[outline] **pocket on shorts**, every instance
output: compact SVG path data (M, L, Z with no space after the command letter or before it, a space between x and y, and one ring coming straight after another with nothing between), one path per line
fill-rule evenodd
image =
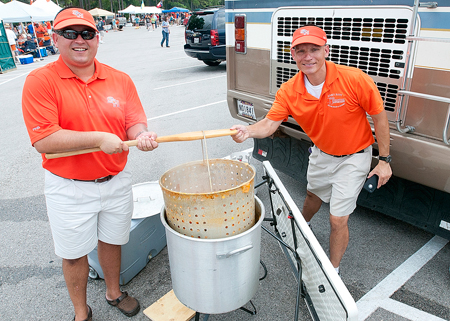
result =
M327 168L329 165L329 160L322 154L323 152L315 146L313 146L312 149L312 153L310 154L309 161L309 166L314 166L318 168L323 169Z
M120 188L118 185L118 189L122 190L125 193L129 191L132 187L131 182L132 178L132 174L128 166L124 166L126 167L114 178L117 179L117 183L120 184Z
M75 182L72 180L63 178L56 175L46 170L45 177L45 183L44 192L46 199L52 202L53 206L64 208L65 206L74 205L78 204L80 200L84 200L88 198L84 191L76 186Z

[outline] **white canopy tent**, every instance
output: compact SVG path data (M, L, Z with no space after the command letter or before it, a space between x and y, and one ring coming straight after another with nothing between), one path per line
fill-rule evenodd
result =
M162 11L161 9L154 6L146 6L142 8L131 5L126 8L126 9L117 11L120 13L131 14L144 14L161 13Z
M128 7L122 10L117 11L120 13L126 13L130 14L135 13L136 9L137 8L133 5L129 5Z
M0 7L0 20L8 23L29 22L50 21L54 20L55 15L47 12L37 7L33 7L30 5L14 0L8 3L7 3ZM38 40L37 42L37 47L41 58L42 58L40 45ZM35 29L33 27L35 39L37 38Z
M47 12L37 7L32 6L15 0L0 6L0 20L11 23L16 22L24 22L33 21L33 22L53 20L56 15Z
M61 10L62 10L62 7L61 7L50 0L37 0L33 2L31 6L34 7L40 8L41 9L56 16L57 13Z
M147 6L143 8L144 13L152 14L161 13L162 13L162 9L160 8L155 7L157 6Z
M115 16L115 13L102 9L98 8L94 8L94 9L89 10L89 14L90 12L93 17L98 17L105 16L103 17Z

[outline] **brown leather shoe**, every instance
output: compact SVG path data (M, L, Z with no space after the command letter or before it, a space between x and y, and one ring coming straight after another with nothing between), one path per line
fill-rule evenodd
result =
M92 321L92 310L89 305L87 305L88 309L88 315L87 319L83 320L84 321ZM75 321L76 317L74 317L74 321Z
M125 290L120 297L114 300L110 300L106 299L107 303L111 305L116 307L125 315L129 317L136 315L140 310L140 305L138 301L134 298L128 295L128 294Z

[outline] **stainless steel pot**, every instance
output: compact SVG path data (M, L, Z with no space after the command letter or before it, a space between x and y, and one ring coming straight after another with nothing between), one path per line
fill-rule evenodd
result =
M198 312L208 314L218 314L232 311L239 308L245 304L255 295L259 282L260 247L261 237L261 225L264 218L265 209L261 201L255 196L256 224L248 230L235 236L218 239L201 239L183 235L174 230L168 225L165 215L165 208L161 212L161 220L165 227L173 289L179 301L188 307Z

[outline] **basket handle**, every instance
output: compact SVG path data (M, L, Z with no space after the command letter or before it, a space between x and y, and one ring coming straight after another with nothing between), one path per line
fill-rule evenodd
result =
M229 257L241 254L253 248L253 247L252 243L241 248L233 250L225 254L217 254L217 259L229 258Z

